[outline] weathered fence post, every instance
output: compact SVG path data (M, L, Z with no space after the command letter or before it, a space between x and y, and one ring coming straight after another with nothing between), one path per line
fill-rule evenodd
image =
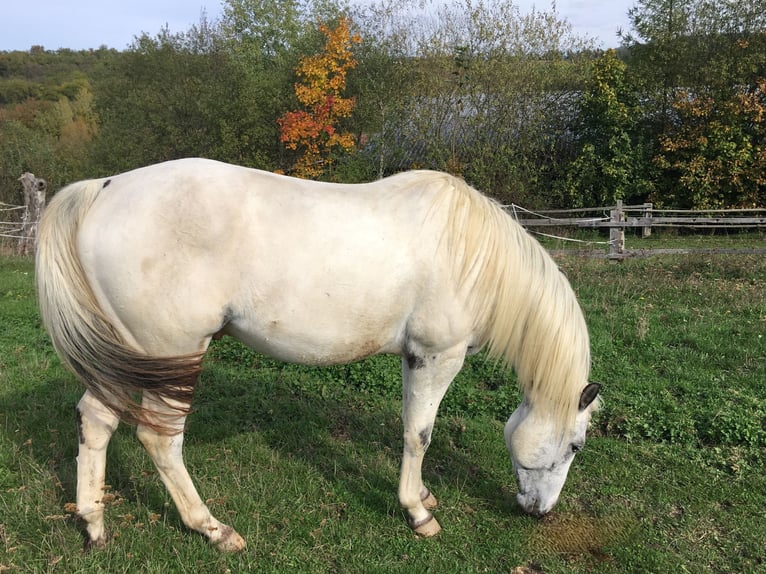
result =
M625 221L625 215L623 209L623 201L618 199L615 208L610 211L610 232L609 251L608 258L611 260L618 260L623 258L625 239L624 228L615 224L621 223Z
M33 173L26 172L19 179L23 187L25 209L22 218L22 225L18 248L19 253L25 255L34 252L36 247L37 227L40 217L45 206L47 184L45 180L40 178L36 178Z
M652 219L653 203L645 203L643 206L643 210L642 217L646 222L642 228L642 238L647 238L651 236L652 226Z

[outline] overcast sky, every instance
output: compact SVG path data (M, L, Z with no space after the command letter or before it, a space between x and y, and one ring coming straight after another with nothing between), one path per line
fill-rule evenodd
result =
M27 50L34 45L40 45L50 50L69 48L75 50L97 48L103 45L120 50L127 48L136 36L144 32L154 36L167 24L172 33L183 32L199 22L201 13L205 11L209 19L217 19L222 13L221 0L3 0L0 10L0 51ZM627 12L636 0L558 0L556 4L559 15L571 23L576 34L595 38L599 47L606 48L620 45L615 32L620 28L629 29ZM551 0L516 0L521 12L528 12L533 5L542 10L550 9Z

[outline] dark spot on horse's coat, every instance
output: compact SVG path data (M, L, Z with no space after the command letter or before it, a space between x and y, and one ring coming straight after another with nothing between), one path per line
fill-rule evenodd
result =
M234 317L234 313L231 308L228 306L224 308L221 323L219 330L212 335L213 340L220 340L226 333L226 326L232 321Z
M110 185L111 183L111 179L108 179L103 183L102 188L103 189Z
M424 449L428 447L430 443L433 427L429 425L429 426L423 429L419 433L419 438L422 445Z
M425 362L423 358L417 355L413 354L408 354L406 357L408 366L411 370L415 370L423 368L425 366Z
M76 408L76 416L78 435L79 443L84 445L85 439L83 429L82 414L78 408Z

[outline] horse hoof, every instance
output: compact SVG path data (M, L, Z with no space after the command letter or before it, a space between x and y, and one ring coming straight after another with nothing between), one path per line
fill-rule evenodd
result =
M231 529L231 532L225 537L216 543L216 546L220 552L232 553L239 552L245 549L246 545L245 541L235 530Z
M433 509L437 507L439 502L437 500L430 491L428 494L422 501L423 506L427 509Z
M106 547L107 540L107 536L103 535L95 539L92 539L86 535L83 547L84 552L88 553L93 550L100 550Z
M431 519L424 523L414 528L414 532L418 535L423 537L428 538L432 537L436 535L441 531L441 527L436 519L432 517Z

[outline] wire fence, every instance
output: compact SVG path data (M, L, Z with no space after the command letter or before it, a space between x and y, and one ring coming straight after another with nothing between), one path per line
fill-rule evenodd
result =
M23 233L22 215L15 221L0 221L0 238L20 240L28 239ZM2 203L0 203L0 216L4 219L15 213L23 214L23 213L27 208L23 205L13 205Z
M19 180L23 188L25 205L17 205L0 203L0 239L6 244L10 243L14 245L16 253L26 255L34 252L36 247L37 225L45 205L47 184L44 179L36 178L32 173L24 173Z
M653 228L720 229L738 230L760 228L766 229L766 208L712 209L701 210L659 209L648 203L637 205L625 205L619 200L614 206L576 209L531 211L515 204L504 206L513 217L531 233L542 236L569 242L608 246L608 251L604 256L610 259L618 259L664 253L716 252L723 253L766 253L766 249L683 249L627 250L625 243L625 229L639 229L643 237L650 237ZM609 229L609 239L605 241L584 240L553 233L553 229L566 227L582 229ZM539 228L547 228L551 232L541 232ZM592 256L600 256L594 252Z

